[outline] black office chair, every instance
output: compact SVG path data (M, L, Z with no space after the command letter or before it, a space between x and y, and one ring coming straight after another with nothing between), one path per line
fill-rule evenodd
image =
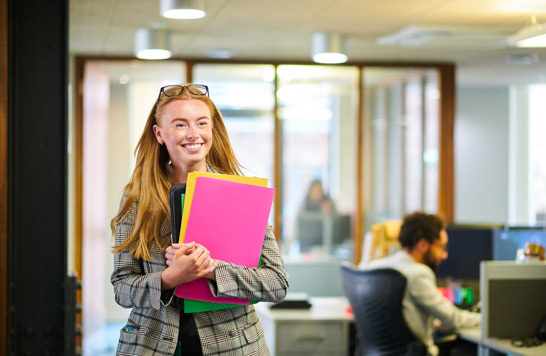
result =
M402 313L402 302L406 285L406 278L396 270L390 269L361 270L342 264L341 269L343 286L354 313L357 335L357 342L356 355L375 356L423 356L427 354L426 346L409 330Z

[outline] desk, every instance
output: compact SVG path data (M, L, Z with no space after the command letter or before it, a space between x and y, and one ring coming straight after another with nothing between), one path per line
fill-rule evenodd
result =
M307 310L299 309L270 309L270 303L258 303L255 308L264 329L266 341L272 356L282 356L310 355L331 356L349 355L349 326L353 319L353 315L345 310L350 305L345 297L322 298L310 298L311 308Z
M477 344L479 348L479 356L489 356L491 350L515 356L542 356L546 355L546 343L540 346L527 348L526 347L520 348L512 346L510 339L504 339L492 338L482 339L480 328L476 328L462 329L458 331L460 338Z

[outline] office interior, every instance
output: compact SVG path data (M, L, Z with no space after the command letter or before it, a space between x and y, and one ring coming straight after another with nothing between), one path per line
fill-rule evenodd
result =
M141 2L135 5L120 0L95 8L83 1L60 1L50 8L33 1L25 11L11 1L2 1L3 8L11 7L9 20L35 20L36 11L57 14L48 21L68 22L68 58L51 56L47 48L37 48L65 67L69 89L59 91L66 99L66 143L53 158L65 179L66 200L56 201L66 224L64 235L65 272L80 272L82 313L78 316L84 335L75 339L88 355L111 354L128 313L115 304L108 278L111 267L109 219L116 213L121 190L130 173L134 143L159 87L173 80L209 83L212 97L224 113L234 147L249 174L267 177L278 191L271 219L283 253L293 292L304 292L313 297L343 297L339 273L339 261L360 262L365 256L366 236L374 223L400 218L406 212L422 209L445 214L450 222L453 249L456 234L481 242L483 255L476 255L471 271L444 271L438 280L443 287L454 280L480 293L478 262L482 259L515 260L515 251L528 241L546 244L541 226L545 214L540 205L541 156L546 147L539 145L545 110L541 98L545 92L546 67L540 59L546 55L543 48L524 49L491 47L476 43L486 28L490 38L503 38L519 29L533 14L546 16L546 4L535 1L503 1L496 4L456 1L441 6L427 2L412 5L415 16L401 16L408 6L396 0L386 9L343 1L338 4L275 2L275 10L245 1L211 4L211 16L197 27L232 28L237 22L241 32L225 43L241 42L240 55L231 59L211 59L205 50L218 44L213 35L193 39L179 34L174 57L164 61L134 60L132 26L148 26L147 14L157 12ZM460 24L453 18L471 8L477 8L464 25L478 30L466 46L455 41L440 46L441 38L422 47L378 46L374 39L412 25ZM323 228L304 239L296 218L309 185L316 177L321 180L336 209L335 216L308 216ZM347 32L349 63L337 65L320 65L309 60L310 34L316 30ZM9 57L35 70L25 74L11 74L10 92L18 93L13 82L33 76L50 81L45 68L22 60L32 41L10 52L3 47L3 60ZM9 205L19 194L1 201L7 228L2 237L5 262L17 248L9 237L18 221L10 216L19 206ZM10 143L2 162L7 169L2 178L16 185L13 173L21 163L12 158L18 143ZM7 129L3 127L3 146L10 136L19 138L24 134L7 125L18 112L4 109ZM244 42L257 30L278 36L277 41ZM373 11L393 20L391 25L371 29ZM24 347L7 333L15 324L5 324L2 335L6 347ZM18 39L40 38L32 26ZM2 265L6 276L23 279L25 275L12 277L14 264ZM279 30L280 18L301 25ZM8 314L8 286L3 285L4 313ZM133 13L134 23L119 26L117 22ZM456 267L460 253L452 252L448 261ZM306 11L304 24L292 14ZM452 119L451 135L441 124ZM358 7L359 16L349 16L351 7ZM3 99L14 108L25 104ZM169 20L170 26L193 27ZM390 122L404 116L403 126ZM370 27L359 37L357 27ZM269 21L257 21L271 11ZM44 180L51 179L44 163ZM417 153L408 144L416 139ZM331 23L324 30L317 22ZM284 48L279 38L289 38ZM319 236L321 242L305 244ZM65 35L52 31L51 38ZM34 141L46 140L36 133ZM337 21L324 21L328 15ZM150 21L162 19L155 14Z

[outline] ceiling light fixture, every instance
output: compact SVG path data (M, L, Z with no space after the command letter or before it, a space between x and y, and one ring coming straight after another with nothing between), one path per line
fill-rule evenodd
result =
M345 40L341 35L337 34L317 33L312 34L312 58L314 62L321 63L332 64L343 63L347 61L347 55L344 54Z
M546 24L542 23L538 23L534 14L529 23L525 25L516 33L508 37L507 41L508 45L516 47L525 48L546 47Z
M167 59L171 57L171 52L169 49L169 33L164 30L142 28L135 31L135 54L139 59L156 60Z
M506 38L509 33L505 28L487 28L460 26L442 26L420 25L410 25L394 33L382 36L376 39L376 44L384 46L398 46L412 48L420 47L439 48L495 48L504 47Z
M205 17L206 15L204 4L204 0L160 0L160 14L164 17L174 19L197 19Z

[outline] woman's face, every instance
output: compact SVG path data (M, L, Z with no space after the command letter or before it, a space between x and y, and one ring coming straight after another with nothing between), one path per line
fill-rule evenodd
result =
M313 183L313 184L310 190L309 195L311 199L312 200L317 201L321 199L323 195L322 186L320 183Z
M206 157L212 145L212 122L211 113L208 107L203 101L196 99L185 99L181 100L173 100L164 107L158 122L153 128L156 138L160 144L165 144L169 154L175 172L187 174L192 171L206 171Z

